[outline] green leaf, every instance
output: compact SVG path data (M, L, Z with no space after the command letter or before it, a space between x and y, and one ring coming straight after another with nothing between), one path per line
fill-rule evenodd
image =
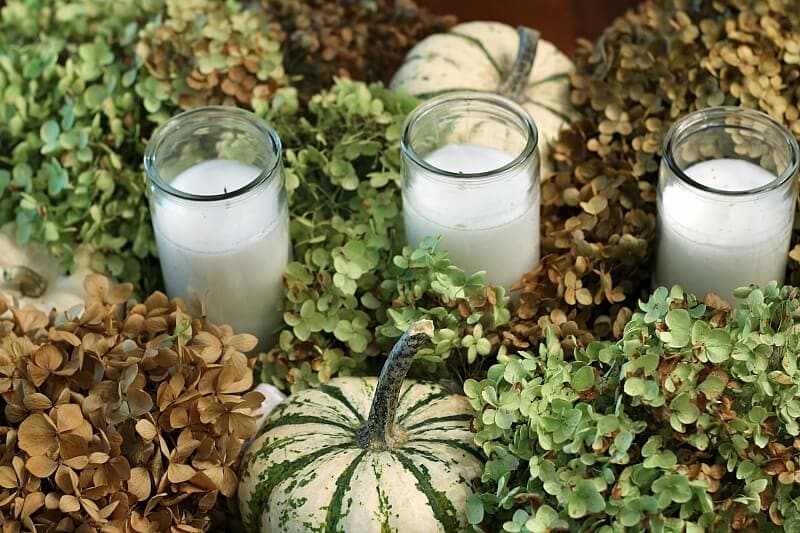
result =
M688 480L685 476L676 474L667 475L658 479L653 483L652 490L661 497L663 496L665 501L679 503L687 503L692 497L692 492Z
M669 304L667 303L667 299L669 292L665 287L659 287L654 292L646 303L640 303L640 308L646 312L644 319L646 323L652 323L663 318L669 309Z
M763 406L757 405L751 408L748 414L748 419L752 422L756 424L761 424L769 415L769 413Z
M645 392L645 382L643 379L636 377L632 377L625 380L623 389L626 394L630 396L642 396Z
M135 83L137 75L137 69L131 69L126 71L121 79L123 87L131 87Z
M700 411L696 404L688 393L681 393L674 398L670 403L670 407L682 423L687 424L694 423L700 415Z
M83 95L85 105L90 109L98 109L102 104L106 96L105 88L101 85L92 85L86 89Z
M472 398L476 398L480 396L481 392L481 386L479 382L473 379L469 379L464 382L464 392L466 396Z
M614 415L606 415L597 420L597 428L598 432L602 435L610 435L619 429L620 425L619 419Z
M653 455L657 453L661 449L663 444L661 436L657 435L652 435L654 436L650 436L645 444L642 448L642 454L645 458Z
M48 189L48 193L51 197L55 197L67 187L69 182L67 172L55 160L49 163L45 163L42 167L42 171L47 177Z
M646 468L656 468L664 470L671 470L677 463L677 456L670 450L665 450L646 458L643 464Z
M53 120L48 120L41 125L40 132L40 136L43 142L48 145L56 143L60 132L60 128L57 122Z
M12 170L12 181L11 183L15 188L28 190L32 185L31 181L33 174L31 167L26 163L17 163Z
M588 480L580 480L576 486L573 492L568 496L567 505L570 517L577 519L589 514L602 512L605 508L605 500L599 492L592 481Z
M17 211L17 215L15 221L15 236L17 241L21 244L25 244L31 239L32 229L33 215L31 211L21 211Z
M11 181L11 175L8 170L0 169L0 201L6 192Z
M467 499L466 506L466 514L468 523L476 525L482 523L484 516L484 505L478 494L473 494Z
M510 429L512 425L513 421L513 416L512 412L502 407L497 410L495 414L494 421L495 425L501 429Z
M666 314L665 321L671 335L668 345L674 348L681 348L689 344L690 338L691 318L687 310L683 309L673 309Z
M726 384L720 377L714 374L710 374L699 386L699 390L708 398L713 400L719 398L725 388Z
M591 389L594 385L594 371L592 367L584 366L577 371L572 377L571 382L572 387L577 391L585 391Z
M45 241L52 242L58 242L60 237L58 226L54 222L50 221L46 221L43 225L43 229L44 237Z

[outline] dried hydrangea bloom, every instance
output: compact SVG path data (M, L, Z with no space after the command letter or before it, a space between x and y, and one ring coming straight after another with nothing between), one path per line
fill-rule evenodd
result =
M648 1L614 22L595 43L583 41L575 55L576 71L572 79L572 102L585 118L563 131L553 150L559 170L542 182L542 263L520 281L521 302L509 331L503 333L507 343L522 348L541 338L547 325L555 325L560 339L572 335L581 346L595 338L616 338L637 300L649 287L655 225L655 186L664 136L675 119L697 108L722 105L740 105L760 109L786 125L800 139L800 11L795 0L724 0L713 2ZM800 283L800 245L791 252L791 283ZM566 319L561 323L549 317L556 311ZM795 232L794 243L800 242L800 233ZM565 347L570 349L572 340L564 340Z
M244 393L252 387L252 359L244 354L254 348L257 339L185 314L182 303L155 292L141 304L131 300L131 284L114 285L97 274L86 278L86 305L66 311L53 311L49 316L33 308L17 309L10 298L0 293L0 392L6 405L0 432L0 512L9 528L42 529L57 524L60 532L94 528L106 531L203 531L209 524L209 513L220 495L233 496L237 483L236 467L243 443L257 431L253 413L264 399L258 392Z
M253 107L255 99L267 103L275 94L276 90L287 85L288 79L284 72L281 50L282 32L258 10L246 9L239 4L211 1L169 0L166 4L166 14L163 21L152 21L141 31L136 50L138 55L142 58L151 81L149 95L156 96L147 110L154 114L161 107L156 102L167 99L181 108L186 109L206 105L225 105Z
M300 77L294 84L306 99L332 84L334 77L343 77L370 82L381 81L387 84L403 60L407 51L418 41L431 34L445 31L455 23L455 17L434 15L416 6L412 0L379 0L375 2L366 2L359 0L341 0L334 2L323 0L262 0L261 4L267 16L281 27L286 36L284 47L285 64L288 74Z

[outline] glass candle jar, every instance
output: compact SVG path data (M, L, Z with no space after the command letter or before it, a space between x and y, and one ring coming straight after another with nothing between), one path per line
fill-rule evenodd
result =
M281 320L279 307L283 297L282 274L290 258L290 246L287 197L282 170L281 143L277 133L251 113L231 107L214 106L190 110L174 117L157 129L147 145L144 162L149 184L151 217L166 287L169 297L182 297L189 305L203 303L211 322L230 324L236 332L255 334L260 340L259 348L266 348Z
M467 272L487 271L487 282L509 288L538 263L540 252L539 220L540 204L540 178L537 129L532 118L523 108L507 98L487 93L466 91L447 94L422 103L407 119L401 139L403 187L402 192L406 241L415 247L426 237L441 237L440 247L448 252L453 263Z
M730 301L735 288L753 283L763 285L772 280L783 282L794 216L799 153L797 141L788 130L767 115L757 111L733 107L716 107L691 113L674 124L665 141L657 196L658 228L657 260L654 278L655 285L679 284L689 291L701 296L710 291Z

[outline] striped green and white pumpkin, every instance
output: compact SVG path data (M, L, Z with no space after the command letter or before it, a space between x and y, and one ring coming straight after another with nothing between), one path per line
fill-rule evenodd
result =
M516 29L498 22L479 21L457 24L447 33L432 35L418 43L410 51L390 84L393 89L403 89L420 98L426 98L453 91L476 90L500 93L515 100L529 111L536 122L540 137L539 150L543 162L547 163L550 146L557 137L560 129L574 117L575 112L570 103L570 76L574 70L573 62L553 44L539 38L538 32L525 28Z
M320 388L301 391L279 406L249 447L243 460L238 496L243 518L250 531L279 532L427 533L460 531L466 528L465 505L472 492L470 482L482 473L483 463L470 431L471 409L464 396L451 394L437 384L403 381L416 350L433 331L431 321L420 321L413 325L397 344L387 360L380 378L336 378Z

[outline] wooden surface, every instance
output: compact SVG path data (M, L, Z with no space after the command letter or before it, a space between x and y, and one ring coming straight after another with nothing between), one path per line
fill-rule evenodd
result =
M435 13L444 14L451 13L457 15L460 21L479 20L497 20L514 26L523 25L539 30L544 38L554 43L567 53L572 53L577 37L595 39L612 20L637 4L638 0L416 0L419 5L425 6Z

